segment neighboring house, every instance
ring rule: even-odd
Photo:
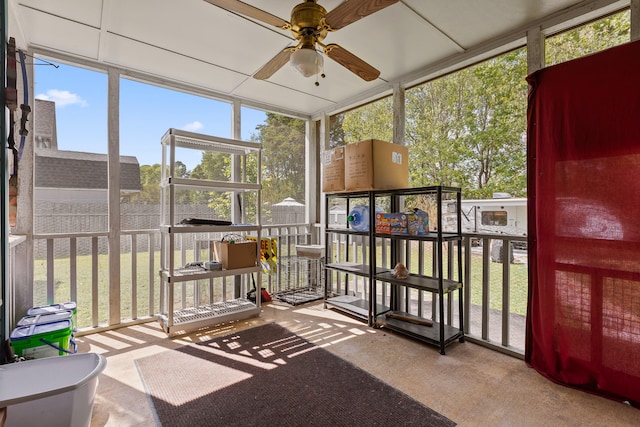
[[[108,229],[108,156],[104,154],[59,150],[56,129],[55,102],[35,99],[34,126],[34,233],[104,232]],[[128,197],[141,191],[140,168],[136,156],[120,156],[120,184],[122,201],[126,202]],[[147,223],[158,224],[159,208],[152,209],[153,213],[151,220],[148,213],[142,216],[146,223],[138,225],[139,209],[149,210],[147,206],[132,204],[127,214],[121,217],[124,228],[150,228]],[[82,238],[78,243],[77,250],[78,255],[87,255],[92,253],[92,241]],[[34,252],[36,257],[43,257],[47,252],[46,241],[40,240],[35,243]],[[54,256],[63,256],[68,253],[68,248],[56,241],[54,249]],[[104,239],[100,239],[97,253],[103,254],[108,252],[108,242]],[[129,250],[126,242],[122,250]]]
[[[34,106],[34,115],[38,120],[33,120],[35,148],[44,148],[57,149],[57,131],[55,109],[55,102],[38,99],[35,99]]]
[[[107,154],[101,154],[40,148],[35,150],[35,169],[34,200],[38,201],[73,202],[103,202],[107,200],[108,177],[107,164]],[[139,165],[137,159],[131,156],[120,156],[120,180],[121,196],[125,196],[137,193],[141,190]]]
[[[50,101],[36,99],[34,114],[37,118],[34,132],[35,148],[35,166],[34,201],[71,202],[105,202],[107,198],[108,179],[107,162],[107,155],[103,154],[58,150],[55,110],[55,103]],[[135,156],[120,156],[120,186],[123,197],[140,192],[141,188],[139,164]]]

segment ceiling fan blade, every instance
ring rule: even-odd
[[[296,48],[287,47],[281,51],[267,63],[259,70],[254,74],[253,78],[260,80],[265,80],[269,78],[277,71],[289,61],[290,56],[292,52]]]
[[[342,47],[336,44],[329,44],[324,47],[325,54],[338,63],[351,71],[366,81],[371,81],[377,79],[380,74],[379,70],[375,68]]]
[[[341,4],[326,14],[325,19],[326,23],[330,26],[332,30],[337,30],[344,27],[349,24],[394,4],[400,0],[349,0]]]
[[[205,0],[206,2],[232,12],[235,12],[242,15],[259,20],[266,23],[282,29],[286,29],[290,28],[290,23],[276,16],[250,5],[241,1],[235,0]]]

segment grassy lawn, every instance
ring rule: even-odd
[[[92,310],[94,299],[92,276],[93,265],[91,255],[76,257],[76,281],[77,285],[75,301],[77,305],[79,327],[92,326]],[[150,278],[149,267],[149,252],[138,252],[137,257],[137,279],[136,298],[137,312],[140,317],[149,314],[149,295],[150,283],[156,283],[153,287],[154,291],[155,310],[157,313],[159,280],[157,271],[159,270],[159,251],[154,255],[154,267],[155,273]],[[102,324],[108,321],[109,298],[108,291],[108,280],[109,276],[107,255],[98,255],[96,268],[97,290],[96,294],[98,323]],[[70,258],[59,258],[54,260],[54,285],[53,290],[54,302],[72,301],[71,287]],[[131,254],[122,254],[121,259],[121,289],[120,293],[122,318],[132,318],[132,265]],[[47,300],[47,271],[46,260],[37,259],[34,263],[34,305],[45,305],[53,302]]]
[[[44,305],[54,302],[63,302],[72,300],[70,285],[70,261],[67,257],[54,260],[54,301],[47,301],[47,293],[46,260],[34,260],[34,305]],[[158,271],[160,267],[159,251],[154,254],[153,271],[149,271],[149,252],[138,252],[136,262],[137,270],[136,274],[137,282],[135,301],[138,316],[148,316],[150,299],[154,305],[153,313],[159,312],[159,280]],[[78,323],[81,328],[93,325],[92,310],[94,302],[94,294],[92,280],[92,256],[78,256],[76,260],[77,282],[77,295],[75,299],[78,309]],[[527,302],[527,264],[511,264],[509,287],[510,295],[510,312],[525,315]],[[97,318],[99,325],[108,322],[109,297],[108,292],[108,256],[99,254],[96,267],[97,275],[97,292],[95,296],[97,303]],[[132,261],[131,254],[121,254],[121,287],[120,294],[122,318],[133,318]],[[489,292],[490,308],[502,310],[502,264],[490,262],[490,288]],[[472,254],[471,265],[471,304],[482,305],[482,254]],[[432,256],[431,245],[424,245],[424,255],[425,274],[431,274]],[[412,248],[410,265],[417,267],[419,254],[417,248]],[[192,285],[185,284],[183,295],[187,298],[186,304],[194,293]],[[200,299],[208,299],[207,286]],[[358,250],[357,261],[362,262],[362,251]],[[382,265],[381,253],[378,249],[378,264]],[[445,252],[445,267],[447,261]],[[176,259],[180,260],[180,253]],[[149,295],[152,288],[153,294]]]
[[[527,265],[522,263],[513,263],[510,265],[509,296],[510,312],[522,315],[526,314],[528,290],[528,274]],[[502,271],[503,267],[501,263],[489,262],[489,300],[491,309],[502,310],[502,286]],[[482,253],[472,253],[471,262],[471,305],[482,305],[482,284],[483,270]],[[431,244],[424,244],[423,249],[423,256],[424,274],[432,275],[433,254]],[[417,272],[420,256],[417,243],[413,242],[411,249],[411,255],[410,260],[407,264],[411,266],[411,272]],[[380,245],[376,251],[377,259],[377,265],[393,268],[390,263],[388,254],[384,263],[382,257],[382,252]],[[363,255],[360,245],[354,255],[352,251],[351,261],[362,262]],[[443,259],[443,264],[446,272],[448,259],[446,250]],[[334,254],[338,253],[337,248],[334,244]],[[370,256],[367,249],[366,257]],[[457,274],[452,279],[457,280]],[[454,256],[458,253],[454,249]],[[344,245],[342,249],[344,255]]]

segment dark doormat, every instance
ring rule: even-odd
[[[201,343],[189,345],[136,360],[137,366],[156,413],[158,423],[164,426],[382,426],[456,426],[452,421],[359,368],[276,324],[268,324]]]

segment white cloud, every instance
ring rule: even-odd
[[[78,105],[82,107],[88,106],[87,101],[83,99],[78,95],[65,90],[51,89],[44,94],[39,94],[34,98],[51,101],[54,101],[57,107],[62,107],[70,105]]]
[[[194,121],[194,122],[189,123],[184,126],[184,130],[191,131],[193,132],[199,130],[203,128],[203,124],[202,123],[198,121]]]

